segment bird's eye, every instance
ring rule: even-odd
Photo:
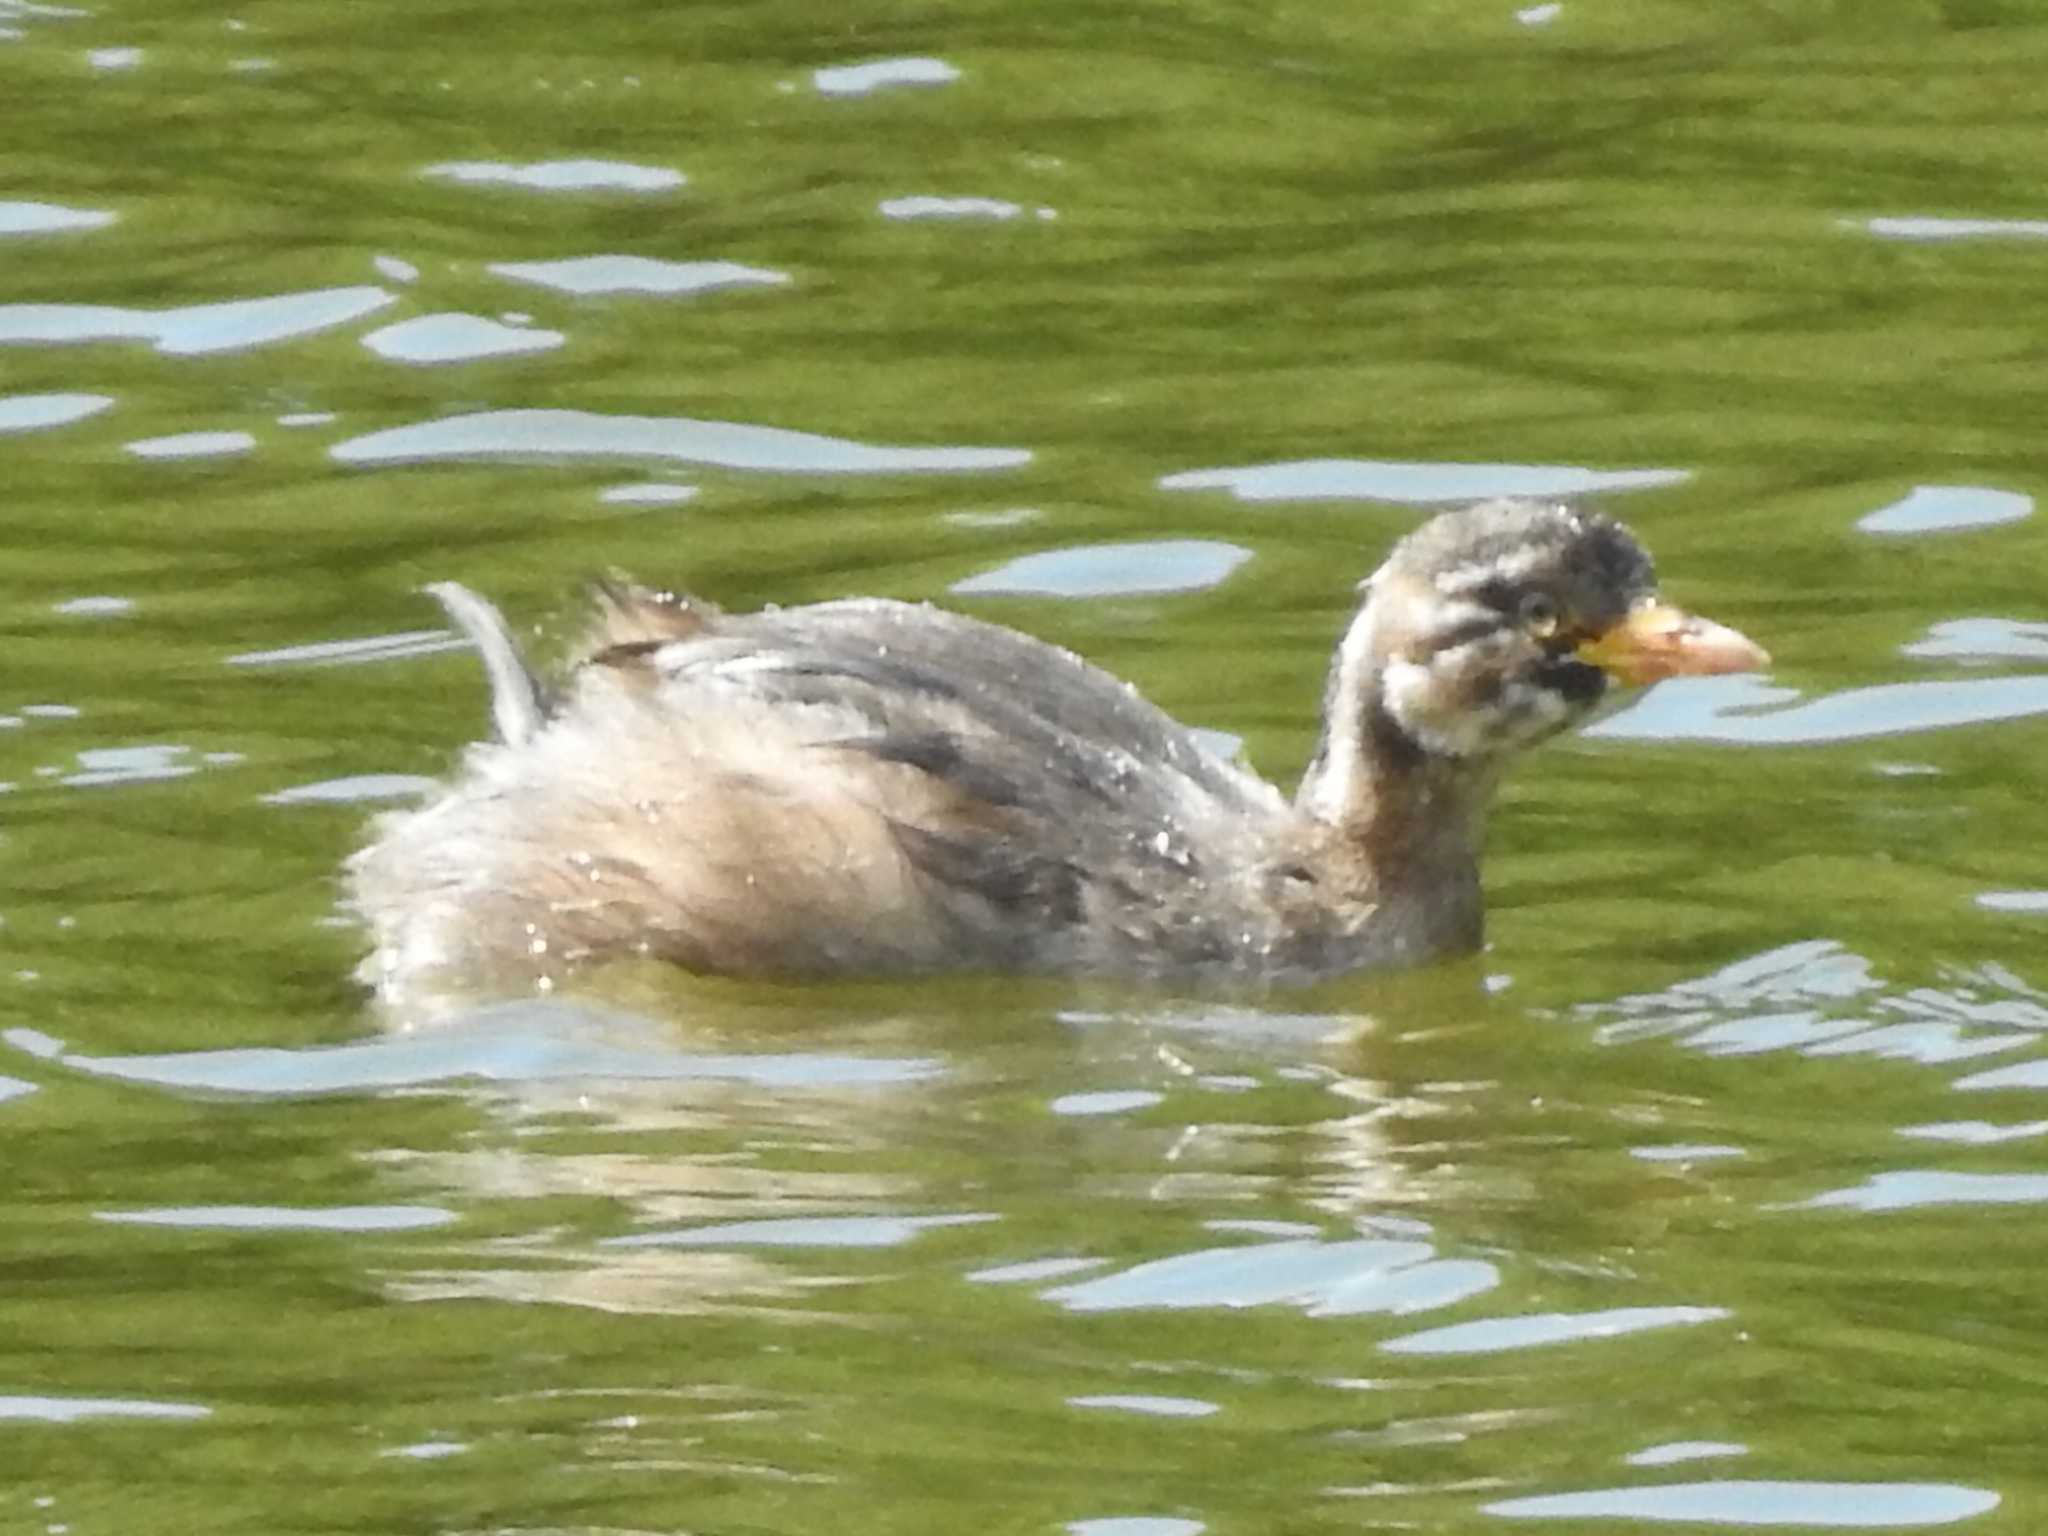
[[[1536,638],[1549,639],[1557,630],[1561,619],[1556,602],[1545,593],[1537,591],[1526,594],[1519,603],[1518,617],[1525,630]]]

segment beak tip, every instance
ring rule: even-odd
[[[1700,637],[1696,648],[1697,672],[1708,675],[1727,675],[1761,671],[1771,666],[1772,658],[1767,650],[1736,630],[1702,621],[1704,632]]]

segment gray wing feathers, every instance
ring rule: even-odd
[[[1036,912],[1036,924],[1088,926],[1089,890],[1100,889],[1118,908],[1144,911],[1209,874],[1196,850],[1218,851],[1285,809],[1273,787],[1207,750],[1191,732],[1111,675],[1054,646],[958,615],[875,599],[720,620],[716,633],[662,648],[653,661],[668,708],[680,716],[715,707],[723,695],[815,716],[809,751],[847,753],[853,784],[877,770],[914,770],[933,791],[876,804],[908,861],[937,885],[985,912]]]

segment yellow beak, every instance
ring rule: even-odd
[[[1638,604],[1627,616],[1604,632],[1580,643],[1575,655],[1628,685],[1642,685],[1680,675],[1714,675],[1756,670],[1768,666],[1770,658],[1764,650],[1736,630],[1692,615],[1653,597]]]

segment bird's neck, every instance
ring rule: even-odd
[[[1384,706],[1369,605],[1355,619],[1333,658],[1326,688],[1321,736],[1296,794],[1298,810],[1329,829],[1333,848],[1382,909],[1409,912],[1419,927],[1416,942],[1431,950],[1476,946],[1480,929],[1479,853],[1496,774],[1491,764],[1430,753],[1405,732]]]

